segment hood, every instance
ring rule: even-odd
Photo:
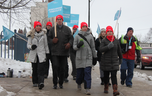
[[[88,30],[85,32],[81,30],[80,29],[79,34],[82,34],[83,36],[90,35],[91,31],[88,27]]]
[[[26,33],[26,37],[30,37],[29,36],[33,37],[35,33],[35,29],[32,29],[32,30]],[[45,34],[47,33],[47,30],[46,29],[43,29],[40,31]],[[42,32],[42,31],[43,31],[44,32]]]

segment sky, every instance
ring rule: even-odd
[[[90,7],[90,27],[95,37],[99,37],[98,36],[96,32],[97,28],[97,24],[99,24],[100,28],[105,28],[109,25],[113,27],[114,30],[116,23],[114,20],[115,13],[121,8],[121,15],[118,21],[119,25],[119,38],[121,34],[122,35],[125,35],[128,27],[132,27],[134,30],[134,35],[141,35],[143,39],[152,26],[152,15],[151,10],[152,8],[151,3],[152,5],[152,0],[91,0]],[[63,5],[67,5],[71,6],[71,14],[79,14],[79,27],[81,22],[88,22],[88,0],[63,0]],[[0,22],[0,26],[5,25],[2,21],[2,18],[0,18],[1,24]],[[114,31],[115,35],[117,34],[117,30]],[[36,0],[40,2],[43,0]],[[0,30],[2,30],[2,27],[0,27]]]

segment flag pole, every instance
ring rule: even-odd
[[[56,15],[55,17],[55,27],[54,25],[55,31],[55,37],[57,37],[56,25]]]

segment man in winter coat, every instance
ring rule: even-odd
[[[52,64],[51,53],[51,45],[52,44],[48,43],[49,51],[50,53],[45,55],[47,56],[46,62],[44,76],[44,78],[47,78],[49,74],[49,68],[50,64],[49,60],[50,60]],[[47,37],[48,38],[49,31],[52,26],[52,24],[49,20],[46,24],[47,35],[46,33]]]
[[[78,89],[81,89],[81,85],[84,79],[84,86],[86,90],[86,94],[88,95],[92,94],[90,93],[91,85],[91,75],[92,61],[92,57],[98,58],[97,57],[95,47],[93,36],[90,33],[90,29],[89,29],[87,24],[86,22],[82,22],[81,25],[81,29],[78,34],[80,34],[80,35],[76,35],[74,39],[73,45],[73,49],[76,50],[76,65],[77,73],[76,82],[78,85]],[[88,42],[88,43],[80,36],[81,35],[86,38]]]
[[[41,29],[42,27],[41,23],[37,21],[35,21],[34,24],[34,29],[33,29],[25,35],[28,37],[27,48],[30,49],[29,58],[29,60],[32,64],[32,77],[33,87],[37,87],[37,83],[40,90],[41,89],[44,87],[44,70],[46,69],[44,69],[46,61],[46,54],[49,54],[49,51],[48,46],[46,32],[47,32],[44,28],[44,30]]]
[[[73,44],[70,49],[70,57],[72,64],[72,71],[71,75],[73,76],[73,80],[76,80],[76,66],[75,62],[76,52],[73,48]],[[75,24],[73,27],[73,35],[74,35],[78,28],[77,24],[76,26]]]
[[[121,47],[121,50],[123,54],[123,60],[121,66],[121,83],[123,86],[126,81],[126,86],[128,87],[132,87],[132,80],[133,76],[134,64],[135,56],[135,52],[136,50],[137,58],[137,63],[140,63],[140,50],[142,50],[142,49],[139,45],[137,38],[133,36],[133,28],[131,27],[130,26],[127,30],[127,34],[125,36],[121,36],[121,38],[119,39]],[[126,73],[127,70],[127,75]]]
[[[51,52],[53,64],[52,63],[53,67],[53,84],[54,84],[53,88],[56,89],[57,89],[57,80],[59,76],[59,86],[62,90],[63,86],[64,76],[65,71],[65,67],[67,63],[67,58],[69,55],[69,50],[72,44],[73,44],[72,40],[73,42],[73,36],[72,36],[70,28],[64,25],[63,24],[63,17],[62,15],[58,15],[57,17],[56,15],[56,23],[57,21],[56,29],[57,35],[55,38],[55,28],[53,27],[50,29],[48,37],[49,41],[49,42],[52,46],[51,47]]]

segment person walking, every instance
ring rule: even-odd
[[[129,27],[127,30],[127,32],[125,36],[122,35],[120,39],[119,39],[123,55],[123,58],[121,66],[121,77],[120,77],[121,79],[121,83],[123,86],[125,82],[126,84],[126,86],[131,88],[132,87],[132,83],[133,73],[134,67],[135,53],[136,51],[137,56],[137,60],[136,58],[137,63],[140,63],[140,50],[142,50],[142,49],[139,45],[139,43],[136,37],[134,35],[133,37],[133,32],[134,32],[132,27]],[[127,70],[127,75],[126,73]]]
[[[37,87],[38,84],[38,88],[41,89],[44,87],[44,68],[46,61],[46,54],[49,54],[48,44],[47,42],[47,38],[46,34],[47,32],[46,30],[42,30],[42,26],[40,22],[36,21],[34,23],[34,30],[33,28],[30,32],[29,31],[26,35],[28,39],[27,46],[28,49],[30,49],[29,58],[29,60],[32,64],[32,77],[33,87]]]
[[[97,54],[96,53],[94,41],[93,37],[90,33],[90,29],[89,29],[87,24],[86,22],[82,22],[81,25],[81,29],[78,34],[78,35],[75,36],[73,44],[73,49],[76,50],[76,67],[77,71],[76,82],[78,86],[78,89],[81,89],[81,85],[84,79],[84,87],[86,90],[86,94],[88,95],[92,94],[90,93],[91,85],[91,74],[92,64],[95,64],[97,59],[93,62],[92,57],[93,57],[97,58]]]
[[[65,71],[65,67],[67,64],[67,58],[69,55],[69,50],[71,46],[73,43],[73,36],[72,36],[70,28],[64,25],[63,24],[63,17],[62,15],[58,15],[57,17],[56,15],[56,19],[57,25],[56,26],[57,38],[55,35],[55,28],[53,27],[50,29],[48,37],[49,42],[52,46],[51,47],[52,62],[53,72],[53,85],[54,83],[53,88],[56,89],[57,89],[58,78],[59,76],[59,86],[62,90],[63,86],[63,84]]]
[[[72,64],[72,71],[71,75],[73,76],[73,80],[76,80],[76,63],[75,65],[76,52],[73,48],[73,44],[70,49],[70,57]],[[73,29],[73,36],[78,29],[78,26],[76,25],[74,25],[72,29]]]
[[[101,44],[99,50],[102,53],[101,58],[101,70],[105,71],[104,72],[104,93],[108,93],[109,79],[109,75],[111,72],[111,79],[113,87],[113,95],[115,96],[119,95],[118,89],[117,78],[117,72],[119,69],[119,65],[121,64],[122,60],[122,56],[119,40],[117,40],[114,36],[113,28],[111,26],[107,26],[106,29],[106,38],[104,39],[102,39]]]
[[[45,67],[44,78],[48,78],[49,72],[50,62],[50,60],[52,64],[51,51],[51,44],[48,43],[49,51],[50,53],[45,55],[47,56]],[[48,21],[46,24],[47,35],[46,33],[47,37],[48,38],[49,31],[52,26],[52,22]]]

